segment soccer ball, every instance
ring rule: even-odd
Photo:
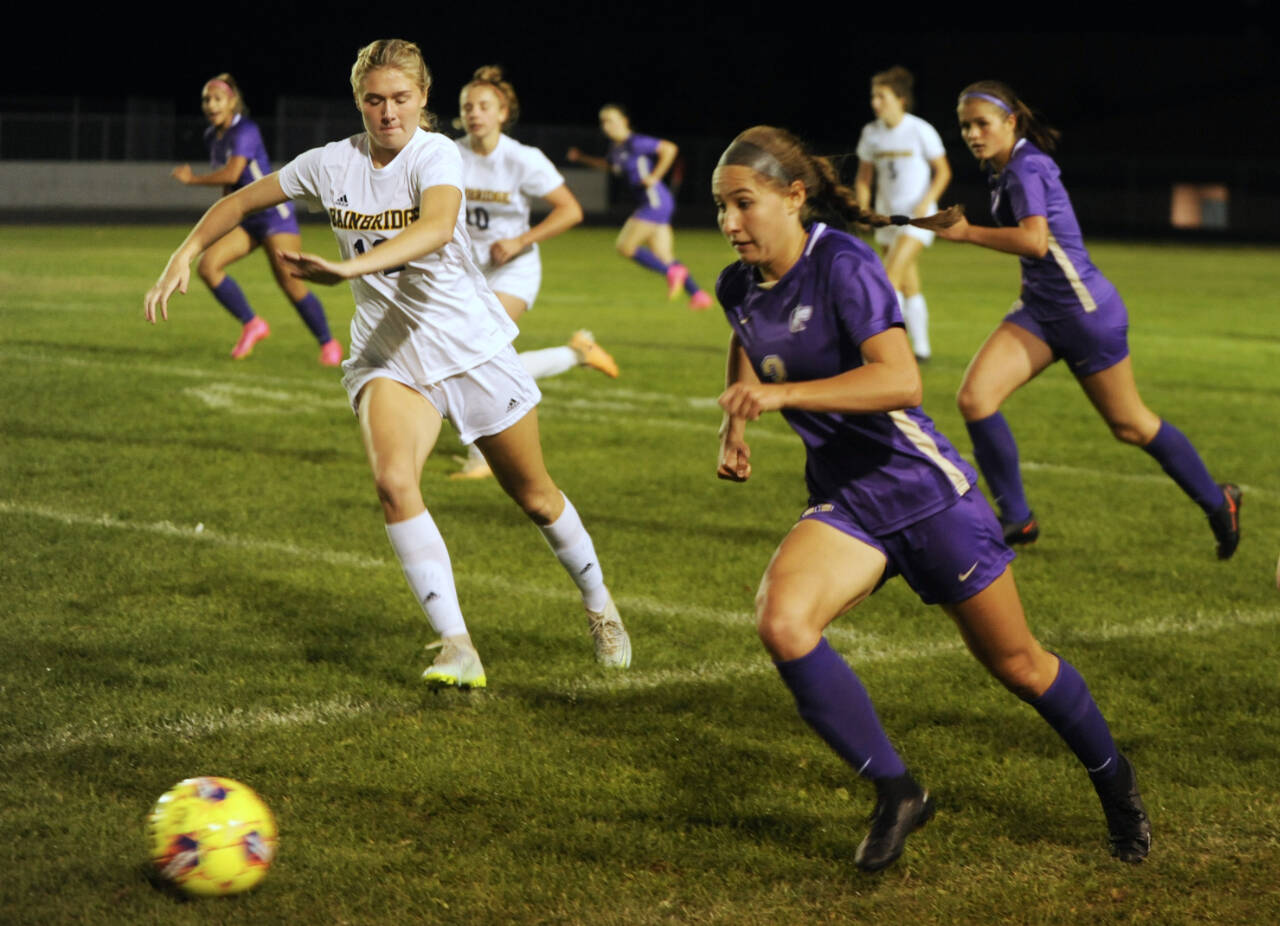
[[[250,889],[264,878],[277,850],[277,828],[270,810],[252,789],[237,781],[218,777],[202,777],[183,780],[158,799],[147,821],[147,839],[150,856],[159,876],[190,895],[213,896],[238,893]]]

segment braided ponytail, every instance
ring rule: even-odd
[[[744,166],[750,168],[772,185],[785,190],[798,181],[804,186],[806,198],[801,217],[803,224],[819,221],[843,230],[857,223],[880,227],[891,225],[909,225],[929,229],[945,228],[955,224],[963,214],[963,206],[956,205],[928,217],[916,218],[901,215],[885,216],[859,207],[854,190],[840,182],[838,173],[828,158],[811,154],[796,136],[784,129],[770,126],[755,126],[739,134],[721,156],[717,166]]]

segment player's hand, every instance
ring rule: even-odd
[[[581,152],[579,148],[575,147],[570,147],[566,153],[566,159],[571,162],[575,163],[579,161],[581,157]]]
[[[495,267],[503,265],[523,252],[525,248],[517,238],[497,240],[491,245],[490,254],[491,264]]]
[[[743,439],[727,434],[722,437],[718,466],[716,474],[719,479],[737,482],[745,482],[751,475],[750,455],[750,448]]]
[[[280,256],[285,263],[293,277],[324,285],[334,285],[350,278],[343,264],[334,262],[314,254],[297,252],[281,252]]]
[[[190,184],[195,174],[189,164],[183,164],[172,169],[171,176],[175,179],[184,184]]]
[[[164,271],[153,286],[148,290],[144,298],[144,317],[150,323],[155,324],[158,308],[161,319],[168,321],[167,302],[175,291],[186,295],[190,276],[189,261],[175,254],[168,263]]]
[[[729,416],[749,421],[758,419],[762,413],[779,410],[782,406],[783,390],[781,386],[773,384],[739,382],[729,386],[718,399],[718,403]]]
[[[970,224],[962,214],[952,225],[945,227],[939,227],[932,229],[937,236],[945,240],[958,241],[962,242],[968,240],[968,236]]]

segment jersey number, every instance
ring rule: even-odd
[[[466,222],[468,226],[473,226],[482,231],[488,229],[490,218],[487,210],[482,207],[474,207],[476,208],[466,210]]]
[[[771,354],[765,357],[761,363],[762,379],[772,383],[785,383],[787,379],[787,373],[784,362],[780,356]]]
[[[356,253],[362,255],[366,253],[365,242],[361,239],[356,239],[354,246]],[[391,275],[399,272],[405,269],[405,265],[395,266],[380,272],[386,275]],[[371,242],[370,247],[377,247],[388,239],[376,239]]]

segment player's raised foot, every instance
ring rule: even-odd
[[[576,331],[572,336],[568,344],[578,357],[579,364],[593,368],[612,378],[617,378],[619,374],[619,368],[613,357],[596,343],[591,332],[584,329]]]
[[[690,311],[702,311],[712,307],[712,300],[710,295],[704,290],[699,290],[691,296],[689,307]]]
[[[854,861],[860,869],[870,872],[882,870],[901,856],[908,836],[931,819],[935,811],[935,804],[927,791],[919,787],[908,773],[899,778],[877,780],[877,804],[872,814],[870,831],[857,848]]]
[[[1224,496],[1223,504],[1209,516],[1209,522],[1217,541],[1217,555],[1220,560],[1229,559],[1237,549],[1240,537],[1239,512],[1242,500],[1242,491],[1236,484],[1226,483],[1220,486]]]
[[[343,349],[341,343],[335,339],[331,339],[322,345],[319,357],[319,362],[322,366],[331,367],[336,367],[342,364],[343,356]]]
[[[1002,518],[1000,519],[1005,543],[1011,546],[1015,545],[1035,543],[1040,533],[1038,523],[1032,512],[1026,519],[1019,521],[1007,521]]]
[[[678,263],[674,263],[668,267],[666,274],[668,286],[668,296],[669,300],[675,300],[679,295],[689,274],[688,269],[683,265]]]
[[[432,687],[484,688],[487,684],[484,670],[477,652],[471,642],[468,634],[447,637],[428,645],[427,649],[440,648],[432,664],[422,673],[422,680]]]
[[[468,457],[464,460],[458,456],[454,458],[462,462],[462,468],[450,474],[449,478],[455,480],[476,480],[490,478],[493,474],[488,462],[474,445],[469,445],[468,450]]]
[[[231,352],[231,357],[235,359],[241,359],[248,356],[258,342],[269,336],[270,330],[268,323],[262,318],[256,316],[243,325],[241,334]]]
[[[631,662],[631,643],[611,594],[603,611],[597,612],[587,609],[588,627],[594,642],[596,660],[600,665],[615,668],[628,668]]]
[[[1119,754],[1118,768],[1115,775],[1104,781],[1094,781],[1094,786],[1100,799],[1107,823],[1112,856],[1122,861],[1136,864],[1141,862],[1148,856],[1151,840],[1150,822],[1137,786],[1136,774],[1129,760],[1123,754]]]

